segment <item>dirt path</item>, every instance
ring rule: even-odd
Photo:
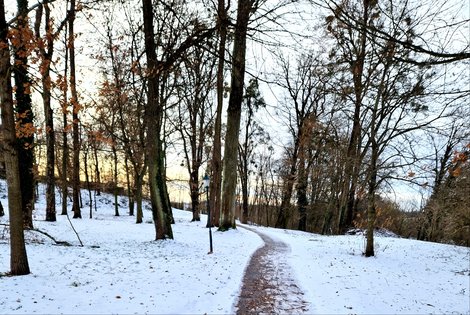
[[[277,241],[266,235],[248,227],[239,225],[241,227],[249,230],[257,234],[261,237],[265,244],[254,253],[245,272],[240,296],[236,306],[237,314],[270,314],[274,313],[279,314],[301,314],[308,310],[308,303],[304,300],[303,293],[297,285],[291,268],[287,262],[285,256],[289,253],[290,249],[287,244]]]

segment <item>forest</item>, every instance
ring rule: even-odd
[[[143,222],[143,199],[150,202],[156,240],[173,239],[173,207],[182,209],[181,200],[171,200],[170,186],[176,181],[168,166],[176,164],[185,171],[184,189],[194,221],[201,221],[200,214],[212,209],[206,225],[224,232],[237,227],[235,221],[329,235],[367,231],[366,257],[374,256],[374,229],[386,229],[404,237],[470,246],[470,211],[468,197],[470,190],[470,28],[469,5],[466,1],[346,0],[193,0],[98,0],[0,0],[0,76],[2,176],[8,181],[8,210],[0,209],[0,216],[9,213],[12,276],[30,273],[23,230],[34,229],[33,211],[44,211],[46,221],[55,222],[58,215],[70,215],[77,220],[93,215],[93,203],[84,208],[79,191],[110,192],[115,196],[115,216],[134,215],[136,225]],[[46,209],[34,209],[37,183],[46,184]],[[128,208],[120,210],[118,199],[122,194],[128,198]],[[60,190],[61,208],[57,209],[56,190]],[[210,178],[210,184],[204,188],[203,177]],[[69,198],[74,206],[67,208]]]

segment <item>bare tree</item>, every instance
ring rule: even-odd
[[[18,12],[16,20],[16,39],[13,44],[15,64],[13,70],[15,82],[15,92],[17,119],[17,129],[19,144],[19,163],[22,167],[20,168],[21,184],[22,194],[21,194],[24,217],[24,225],[33,228],[32,213],[34,206],[34,189],[35,185],[34,166],[34,137],[35,129],[32,121],[34,117],[31,98],[32,84],[28,70],[28,58],[34,46],[29,42],[33,35],[28,22],[28,15],[29,9],[27,0],[17,0]]]
[[[74,27],[76,12],[76,4],[75,0],[70,0],[70,10],[69,8],[70,16],[68,21],[69,33],[68,44],[70,68],[70,85],[71,95],[70,104],[72,108],[72,124],[73,146],[73,160],[72,199],[73,203],[72,210],[74,214],[72,218],[81,218],[80,199],[80,154],[79,115],[80,107],[77,90],[76,77],[75,48],[75,36]]]
[[[137,207],[136,212],[136,223],[142,223],[143,219],[142,201],[143,193],[144,177],[147,171],[147,166],[145,156],[146,147],[144,121],[145,83],[144,72],[143,67],[139,58],[140,52],[139,42],[141,39],[132,13],[134,8],[123,5],[122,7],[126,17],[126,25],[117,29],[121,30],[115,34],[108,34],[108,37],[113,36],[120,40],[120,44],[114,44],[112,49],[114,53],[114,57],[111,62],[114,75],[116,77],[114,85],[118,83],[125,86],[120,89],[112,88],[117,97],[121,98],[118,104],[122,105],[117,108],[118,114],[117,130],[114,130],[115,137],[122,145],[126,158],[126,169],[129,161],[133,170],[133,183],[129,189],[129,211],[132,216],[133,210],[134,199]],[[124,40],[129,43],[126,45],[121,44]],[[126,32],[125,26],[129,29]]]
[[[217,100],[216,115],[214,125],[214,141],[212,151],[213,156],[211,162],[212,179],[210,183],[210,205],[212,218],[209,218],[208,226],[211,225],[219,226],[221,199],[222,167],[221,144],[221,136],[222,114],[224,93],[224,75],[225,55],[228,27],[228,19],[227,12],[230,6],[230,0],[226,5],[224,0],[218,0],[217,5],[217,30],[219,37],[218,49],[217,53],[218,57],[217,72],[217,81],[216,85],[217,91]]]
[[[311,53],[300,56],[295,69],[292,69],[290,62],[282,57],[280,57],[280,65],[282,69],[282,79],[278,84],[286,90],[287,95],[284,106],[280,110],[285,118],[288,130],[291,136],[292,146],[288,149],[287,156],[288,161],[286,166],[285,179],[283,186],[283,196],[276,223],[276,227],[286,228],[288,219],[287,214],[289,210],[295,182],[298,182],[298,191],[299,227],[305,231],[307,199],[306,192],[308,170],[306,169],[308,146],[312,135],[312,131],[319,122],[320,116],[324,114],[325,110],[325,85],[323,75],[320,69],[322,68],[321,63]]]
[[[147,61],[147,103],[145,119],[145,124],[147,132],[147,155],[150,189],[154,219],[157,225],[157,239],[172,238],[171,225],[172,217],[166,185],[165,160],[164,142],[162,137],[164,119],[165,102],[168,98],[165,91],[167,80],[169,79],[172,67],[176,64],[188,49],[203,42],[214,34],[216,28],[204,26],[194,14],[181,14],[185,4],[175,1],[167,4],[163,3],[153,6],[151,1],[143,0],[143,15],[145,40],[145,53]],[[160,18],[156,20],[159,32],[154,32],[154,12],[160,14]],[[165,37],[164,33],[170,35]]]
[[[68,114],[69,110],[68,101],[68,90],[69,80],[68,76],[69,62],[69,49],[65,49],[64,71],[64,75],[58,78],[61,80],[60,85],[62,92],[63,96],[60,101],[61,105],[62,113],[62,147],[61,172],[62,207],[61,215],[67,215],[68,183],[68,171],[69,157],[68,134]],[[64,42],[67,48],[68,39],[68,27],[66,27],[64,37],[65,37]],[[68,0],[67,1],[68,6]]]
[[[254,163],[255,169],[257,167],[253,159],[254,151],[257,144],[267,138],[263,129],[254,119],[255,113],[262,107],[266,106],[265,102],[260,93],[259,88],[258,80],[254,79],[251,79],[245,91],[244,100],[244,104],[246,108],[244,117],[243,118],[243,132],[241,133],[242,139],[239,144],[239,158],[238,171],[240,175],[240,179],[242,194],[242,206],[241,223],[248,223],[249,213],[249,182],[251,172],[250,168]]]
[[[10,45],[7,38],[8,32],[8,27],[5,17],[5,12],[4,1],[0,0],[0,87],[1,111],[2,129],[1,134],[3,139],[2,144],[2,154],[5,162],[8,187],[9,215],[10,219],[10,271],[12,275],[24,275],[30,273],[28,260],[25,245],[23,226],[23,216],[21,194],[20,174],[19,165],[15,125],[11,81]]]
[[[449,126],[449,128],[443,128],[430,132],[428,135],[433,147],[433,152],[429,167],[432,169],[432,192],[424,207],[420,216],[420,221],[417,238],[421,240],[437,241],[441,241],[448,237],[446,224],[449,220],[445,217],[453,217],[453,214],[447,211],[451,203],[459,207],[458,201],[449,196],[450,189],[454,189],[461,190],[465,185],[465,179],[460,179],[460,171],[466,169],[456,165],[459,161],[459,156],[462,160],[460,164],[466,164],[465,157],[458,153],[466,154],[465,145],[470,137],[467,127],[468,123],[468,114],[455,119]],[[460,193],[455,193],[456,199],[461,198]],[[463,184],[462,188],[454,182],[459,182]],[[460,170],[455,173],[455,169]]]
[[[51,105],[51,82],[50,71],[54,46],[51,30],[50,9],[48,4],[44,5],[45,16],[44,25],[45,23],[46,43],[48,44],[39,46],[40,55],[42,58],[42,63],[40,68],[42,72],[42,95],[43,99],[45,116],[47,161],[46,166],[46,221],[56,221],[55,196],[55,175],[54,171],[55,163],[55,155],[54,151],[55,141],[55,135],[53,121],[53,113]],[[40,26],[43,10],[43,5],[37,8],[35,27],[35,32],[36,38],[40,39]]]
[[[222,200],[219,227],[219,230],[223,231],[231,228],[235,228],[235,197],[237,180],[238,146],[238,142],[243,94],[245,71],[246,45],[248,26],[250,16],[256,9],[256,5],[259,1],[247,0],[240,0],[238,3],[232,57],[231,89],[227,113],[227,128],[225,142],[223,171]]]
[[[445,44],[454,43],[453,38],[459,34],[464,34],[464,30],[469,21],[468,17],[461,14],[464,4],[445,1],[429,2],[412,8],[410,2],[387,2],[383,5],[377,6],[377,1],[363,1],[364,6],[375,7],[384,12],[391,23],[397,23],[397,20],[406,20],[407,25],[391,33],[380,23],[369,23],[349,10],[345,2],[328,0],[326,4],[333,14],[344,26],[352,31],[360,31],[370,40],[383,49],[390,43],[402,49],[414,52],[405,56],[395,56],[396,61],[422,66],[452,63],[470,58],[468,38],[462,38],[463,45],[454,46]],[[414,31],[410,32],[411,29],[416,29],[419,25],[428,27],[439,31],[412,37],[402,35],[416,35]],[[386,11],[396,13],[390,15]],[[368,16],[373,18],[373,14]]]
[[[404,42],[413,42],[417,36],[412,14],[406,3],[380,5],[373,1],[361,1],[344,4],[333,10],[333,15],[327,18],[328,30],[335,38],[341,49],[341,59],[349,65],[350,76],[353,82],[352,88],[346,83],[343,88],[354,105],[354,112],[347,157],[349,164],[346,168],[339,219],[340,230],[350,225],[355,216],[360,186],[367,192],[367,212],[368,222],[366,256],[374,256],[373,235],[376,213],[376,198],[380,184],[389,179],[393,168],[397,170],[401,167],[400,163],[390,162],[404,150],[398,149],[405,140],[406,135],[430,125],[444,116],[451,115],[450,106],[455,100],[432,99],[426,101],[425,96],[440,94],[429,90],[437,89],[436,85],[430,85],[430,78],[438,75],[429,68],[415,67],[413,63],[407,61],[416,53],[411,46],[403,46],[395,40],[371,37],[370,29],[378,28]],[[397,11],[402,13],[397,17],[392,14]],[[358,27],[351,27],[350,23],[357,23]],[[434,104],[432,108],[426,104]]]
[[[67,19],[63,20],[56,30],[53,29],[51,14],[51,9],[48,3],[46,2],[36,8],[36,17],[34,27],[38,53],[41,63],[39,67],[42,85],[42,96],[44,107],[45,123],[47,160],[46,165],[46,221],[56,221],[55,190],[56,183],[55,176],[55,133],[53,119],[53,111],[51,105],[52,88],[51,69],[54,50],[54,41],[66,25]],[[44,15],[44,34],[41,36],[41,23]]]
[[[200,168],[204,161],[207,142],[210,138],[210,131],[213,121],[210,109],[211,103],[209,98],[210,94],[213,90],[214,80],[214,76],[213,69],[216,61],[213,57],[205,48],[199,47],[193,47],[186,52],[181,67],[181,83],[177,84],[181,100],[178,105],[178,115],[175,127],[180,133],[183,144],[183,149],[187,168],[189,175],[189,185],[193,216],[192,221],[200,221],[199,211],[200,177]]]

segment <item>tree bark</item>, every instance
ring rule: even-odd
[[[24,238],[22,202],[21,195],[20,170],[18,156],[18,143],[16,137],[11,80],[10,47],[7,40],[8,28],[5,18],[4,0],[0,0],[0,86],[1,112],[3,143],[3,155],[5,163],[7,181],[8,185],[8,194],[10,225],[10,271],[12,275],[25,275],[30,273]]]
[[[225,142],[223,172],[222,197],[221,212],[219,230],[223,231],[232,228],[236,228],[235,219],[236,186],[237,182],[238,146],[238,142],[243,94],[245,70],[246,48],[246,43],[247,31],[250,14],[252,10],[252,1],[248,0],[238,0],[238,6],[237,19],[234,36],[234,41],[232,67],[231,90],[227,112],[227,128]]]
[[[298,134],[295,140],[294,147],[290,161],[291,165],[289,171],[284,180],[283,186],[281,203],[275,225],[276,228],[287,228],[288,211],[290,207],[291,203],[290,202],[292,197],[294,184],[297,171],[298,153],[299,152],[300,140],[302,137],[302,131],[300,126],[299,128]]]
[[[56,221],[55,190],[56,183],[55,178],[55,134],[53,122],[53,111],[51,105],[51,81],[50,72],[53,54],[54,52],[54,46],[50,26],[50,9],[47,3],[44,4],[45,16],[44,24],[45,28],[45,39],[46,41],[45,48],[40,47],[41,61],[41,72],[42,90],[43,88],[42,96],[45,116],[46,146],[46,221]],[[40,40],[40,27],[42,16],[42,10],[43,6],[39,6],[37,11],[35,27],[36,38]]]
[[[128,196],[129,210],[129,216],[134,216],[134,211],[135,207],[134,200],[134,189],[131,184],[130,175],[129,159],[128,158],[126,154],[125,161],[126,183]]]
[[[240,221],[245,224],[249,223],[248,222],[249,214],[249,170],[248,166],[250,162],[252,149],[251,146],[250,141],[252,138],[251,129],[253,118],[253,113],[254,113],[252,101],[252,95],[246,95],[246,103],[248,110],[245,127],[244,129],[245,137],[243,143],[239,145],[239,167],[240,179],[242,194],[242,206],[241,217]]]
[[[84,163],[85,179],[88,192],[89,202],[89,219],[92,219],[93,215],[92,208],[93,210],[93,203],[91,189],[89,174],[88,169],[88,161],[89,149],[87,148],[84,153],[84,160],[83,158]]]
[[[165,159],[166,155],[166,151],[163,147],[163,141],[159,141],[159,175],[157,179],[158,184],[160,188],[163,207],[164,217],[165,221],[164,222],[166,234],[167,238],[173,239],[173,234],[171,224],[176,223],[173,216],[171,204],[167,188],[166,179],[167,178],[166,173],[166,164]]]
[[[135,174],[135,199],[137,208],[136,211],[136,224],[139,224],[143,222],[143,218],[142,199],[143,177],[143,176],[145,172],[140,173],[142,174]]]
[[[377,105],[378,101],[377,101],[374,109],[371,126],[371,157],[369,173],[368,196],[367,219],[366,248],[365,252],[365,256],[368,257],[374,256],[374,234],[376,214],[375,199],[376,190],[377,182],[377,172],[378,154],[379,156],[378,149],[379,150],[376,138],[376,125]]]
[[[61,182],[62,198],[62,206],[61,215],[67,215],[67,210],[68,188],[68,178],[67,173],[69,158],[68,138],[67,133],[67,127],[68,123],[67,116],[67,88],[66,86],[64,91],[63,110],[63,116],[62,120],[63,124],[62,137],[62,162],[61,166],[62,174]],[[67,65],[66,67],[64,77],[65,80],[67,80]],[[68,53],[66,53],[65,62],[67,64],[68,57]]]
[[[75,35],[74,31],[75,11],[75,0],[70,0],[70,7],[69,30],[69,39],[68,44],[69,48],[70,74],[70,86],[71,94],[72,116],[73,153],[73,161],[72,198],[73,205],[72,210],[74,214],[72,218],[81,218],[80,199],[80,167],[79,160],[80,150],[79,127],[79,111],[80,109],[76,85],[75,49]]]
[[[366,249],[364,253],[366,257],[370,257],[375,255],[374,250],[374,234],[376,214],[375,201],[375,197],[377,182],[377,175],[378,151],[378,147],[376,137],[376,125],[377,105],[378,101],[377,100],[374,110],[372,114],[371,131],[371,158],[369,172],[368,194],[367,217]]]
[[[29,30],[28,20],[27,16],[28,12],[28,0],[17,0],[18,12],[17,26],[20,31],[20,47],[14,47],[15,54],[14,59],[15,59],[14,74],[16,89],[17,136],[19,142],[18,155],[20,168],[21,188],[21,193],[23,212],[24,225],[29,228],[33,228],[32,213],[34,206],[34,195],[35,179],[33,167],[34,163],[34,154],[33,150],[34,142],[34,134],[33,121],[34,117],[32,109],[31,92],[31,87],[32,83],[28,73],[28,53],[26,34]]]
[[[68,184],[68,178],[67,173],[69,158],[69,154],[67,130],[68,121],[67,117],[68,107],[68,69],[69,53],[69,49],[65,49],[64,72],[63,81],[64,79],[63,94],[63,99],[61,103],[63,116],[62,114],[62,155],[61,172],[62,170],[61,178],[62,204],[61,215],[67,215]],[[66,47],[68,40],[68,29],[69,28],[65,27],[65,40],[64,40]]]
[[[93,148],[94,158],[95,164],[94,162],[95,168],[96,180],[97,186],[96,193],[99,197],[101,194],[101,178],[99,164],[98,154],[97,141],[95,137],[93,140]]]
[[[370,142],[371,152],[370,163],[368,171],[368,194],[367,199],[368,203],[367,208],[367,222],[366,245],[365,256],[370,257],[375,255],[374,250],[374,235],[376,215],[376,200],[375,200],[377,185],[379,154],[379,146],[377,133],[378,125],[380,126],[379,111],[379,105],[382,103],[384,107],[388,93],[386,92],[385,85],[386,79],[389,74],[390,66],[390,60],[384,64],[381,80],[378,86],[378,90],[371,115],[371,121],[369,129],[370,131]]]
[[[112,148],[114,167],[113,168],[113,188],[115,212],[115,216],[120,216],[119,210],[118,195],[118,161],[117,150],[114,144]]]
[[[275,225],[276,228],[287,228],[288,211],[290,206],[290,201],[292,197],[294,183],[295,181],[295,175],[288,174],[288,175],[283,184],[284,188],[283,188],[281,204],[279,210],[277,218]]]
[[[193,159],[193,163],[192,167],[193,169],[190,175],[189,185],[190,187],[190,193],[192,208],[192,222],[196,221],[200,221],[200,212],[199,205],[200,207],[199,194],[199,166],[195,166],[196,163]]]
[[[298,177],[297,182],[297,204],[299,216],[298,223],[298,230],[302,231],[306,231],[307,221],[307,212],[308,200],[307,195],[308,177],[308,171],[305,165],[304,152],[299,157]]]
[[[165,239],[171,235],[172,231],[166,231],[166,226],[165,222],[167,221],[163,207],[162,190],[159,184],[158,180],[161,175],[159,153],[161,153],[160,133],[163,110],[159,101],[159,81],[161,69],[158,66],[154,37],[153,14],[152,0],[142,0],[145,41],[145,51],[147,59],[148,72],[147,105],[145,117],[146,121],[145,125],[147,130],[147,151],[148,171],[152,212],[154,222],[156,231],[156,240]]]
[[[219,226],[220,216],[222,171],[221,142],[221,127],[224,91],[224,75],[225,53],[225,49],[227,34],[227,13],[224,0],[218,0],[218,25],[219,39],[218,56],[217,77],[217,81],[216,85],[217,89],[217,102],[216,115],[214,127],[214,133],[213,154],[211,162],[212,178],[210,185],[209,200],[212,218],[208,218],[207,228],[211,223],[214,226]]]
[[[249,216],[249,201],[248,182],[248,178],[243,178],[242,181],[242,209],[241,222],[245,224],[249,223],[248,222]]]

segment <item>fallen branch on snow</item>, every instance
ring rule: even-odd
[[[27,228],[29,229],[25,229],[25,231],[32,231],[37,232],[51,239],[56,245],[67,246],[71,246],[73,245],[66,241],[60,241],[54,238],[53,236],[46,232],[38,229],[36,228]],[[10,227],[9,226],[9,224],[1,223],[0,226]]]

